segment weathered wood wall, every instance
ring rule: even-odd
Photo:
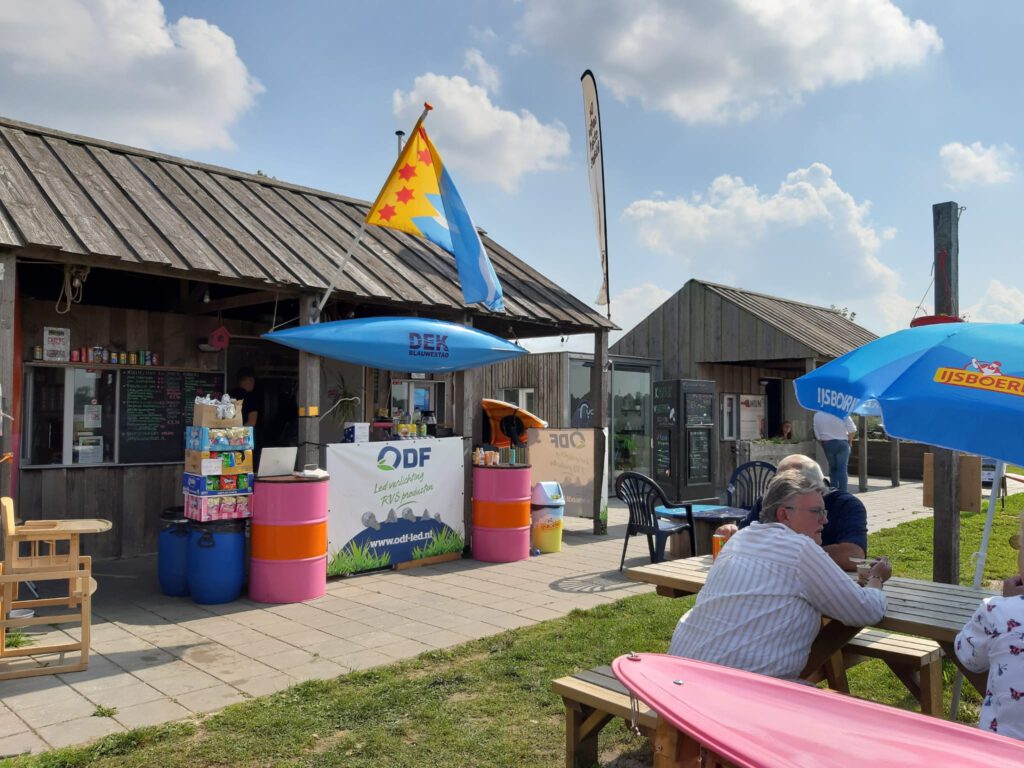
[[[181,463],[143,466],[106,466],[21,469],[16,503],[18,514],[24,519],[104,518],[113,521],[112,532],[83,539],[85,551],[95,557],[125,557],[156,551],[160,512],[166,507],[182,504]],[[21,306],[25,354],[31,355],[31,346],[42,343],[43,326],[70,327],[72,347],[103,345],[128,350],[149,349],[161,356],[161,367],[202,368],[215,371],[223,368],[223,354],[200,352],[196,344],[220,323],[214,318],[80,305],[75,305],[68,315],[57,314],[52,303],[25,299]],[[255,333],[257,329],[249,324],[229,321],[224,324],[235,333]]]
[[[221,323],[212,317],[109,308],[100,306],[74,305],[69,314],[58,314],[53,303],[26,299],[22,304],[24,349],[29,355],[33,345],[42,344],[43,328],[49,326],[69,328],[71,332],[71,348],[100,345],[128,351],[148,349],[160,355],[161,366],[219,370],[224,366],[222,353],[201,352],[196,345],[199,339],[206,336]],[[244,324],[227,321],[224,325],[233,332],[255,332],[255,328],[241,328]]]
[[[532,354],[494,364],[481,370],[483,398],[496,398],[500,388],[531,388],[535,389],[536,405],[535,415],[548,422],[550,427],[557,428],[570,426],[565,421],[565,415],[568,411],[568,382],[567,353],[550,353]]]
[[[159,516],[164,507],[182,504],[181,465],[168,464],[147,466],[32,469],[21,470],[17,508],[19,516],[26,520],[100,518],[110,520],[114,526],[109,533],[83,537],[83,552],[98,558],[131,556],[155,551],[159,529]]]
[[[637,356],[661,359],[661,379],[690,378],[715,380],[717,393],[762,394],[761,379],[793,380],[803,373],[805,358],[816,356],[814,351],[760,319],[737,304],[709,290],[700,282],[690,281],[611,347],[612,354]],[[735,441],[719,441],[717,484],[721,488],[737,465]],[[778,361],[779,368],[765,367],[756,361]]]

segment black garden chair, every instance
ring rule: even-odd
[[[662,490],[654,480],[640,473],[627,471],[617,477],[615,487],[618,498],[626,503],[629,510],[629,518],[619,570],[623,569],[626,550],[631,536],[642,534],[646,535],[652,563],[663,562],[668,537],[685,531],[688,535],[691,554],[695,552],[695,538],[692,508],[693,504],[717,503],[717,499],[705,499],[682,502],[670,502]],[[659,507],[669,510],[677,510],[670,515],[662,515],[655,511]]]

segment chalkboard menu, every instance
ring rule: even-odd
[[[656,429],[654,435],[654,466],[655,478],[660,481],[663,481],[671,478],[671,460],[672,456],[671,447],[671,440],[672,434],[671,430],[665,429]]]
[[[183,461],[184,428],[191,424],[192,408],[196,394],[223,393],[223,375],[216,372],[181,371],[153,368],[136,368],[120,370],[119,459],[119,463],[150,463]]]
[[[711,482],[710,430],[695,429],[687,431],[688,448],[687,455],[687,483]]]
[[[713,424],[713,393],[685,393],[685,417],[687,426],[708,426]]]

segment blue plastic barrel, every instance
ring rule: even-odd
[[[194,602],[201,604],[220,604],[238,599],[243,585],[245,550],[244,520],[223,520],[201,523],[193,521],[189,535],[188,558],[188,586]]]
[[[158,539],[158,578],[161,591],[168,596],[189,596],[188,577],[189,520],[184,517],[184,506],[165,508],[161,515],[161,527]]]

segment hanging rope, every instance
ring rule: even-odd
[[[88,266],[80,266],[64,265],[64,276],[61,291],[57,301],[55,309],[58,314],[69,314],[72,303],[80,303],[83,297],[84,285],[90,270]]]

